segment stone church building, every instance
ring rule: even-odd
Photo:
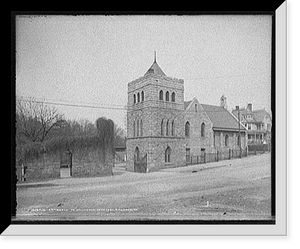
[[[239,148],[239,142],[243,150],[247,145],[245,127],[239,123],[235,116],[230,113],[226,108],[226,98],[222,95],[221,102],[221,106],[216,106],[200,104],[196,98],[190,101],[184,101],[184,80],[166,76],[155,60],[146,73],[141,77],[133,81],[128,83],[127,136],[126,146],[127,154],[127,170],[138,172],[147,172],[156,171],[163,168],[174,167],[178,167],[186,165],[187,159],[190,155],[200,154],[204,152],[209,153],[231,149],[235,148]]]

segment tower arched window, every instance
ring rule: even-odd
[[[143,123],[141,119],[140,124],[140,136],[143,136]]]
[[[137,101],[139,104],[140,100],[140,93],[138,93],[137,96]]]
[[[163,123],[163,119],[161,122],[161,136],[165,135],[163,134],[164,130]]]
[[[171,161],[171,147],[170,149],[169,145],[165,151],[165,162],[167,163]]]
[[[185,127],[185,135],[186,137],[190,137],[190,123],[188,122],[186,122]]]
[[[137,120],[137,137],[139,137],[139,120]]]
[[[159,100],[163,100],[163,92],[162,89],[159,93]]]
[[[169,120],[167,120],[166,125],[166,136],[169,136]]]
[[[137,147],[135,148],[134,161],[139,161],[139,148]]]
[[[229,141],[229,137],[226,133],[225,138],[225,146],[228,146],[229,142],[228,139]]]
[[[142,91],[141,94],[141,100],[143,103],[144,99],[144,91]]]
[[[167,90],[165,100],[168,101],[169,101],[169,92]]]
[[[133,137],[137,136],[136,135],[136,121],[134,121],[133,124]]]
[[[136,103],[136,95],[135,94],[133,95],[134,103]]]
[[[205,123],[202,123],[201,126],[201,137],[205,137]]]
[[[175,120],[172,121],[171,135],[174,136],[175,134]]]
[[[171,96],[171,101],[174,102],[175,102],[175,92],[173,92]]]

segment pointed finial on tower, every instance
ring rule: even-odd
[[[154,62],[156,62],[156,51],[154,51]]]

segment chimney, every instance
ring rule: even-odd
[[[252,112],[252,107],[253,109],[252,103],[248,103],[247,108],[247,110]]]
[[[223,94],[220,99],[220,106],[226,109],[227,109],[227,101],[225,96]]]

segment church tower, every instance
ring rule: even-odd
[[[184,80],[169,77],[165,74],[158,64],[155,57],[153,63],[143,76],[133,81],[128,83],[127,136],[126,146],[127,154],[127,170],[138,172],[150,172],[169,167],[177,167],[185,165],[185,146],[184,123]]]

